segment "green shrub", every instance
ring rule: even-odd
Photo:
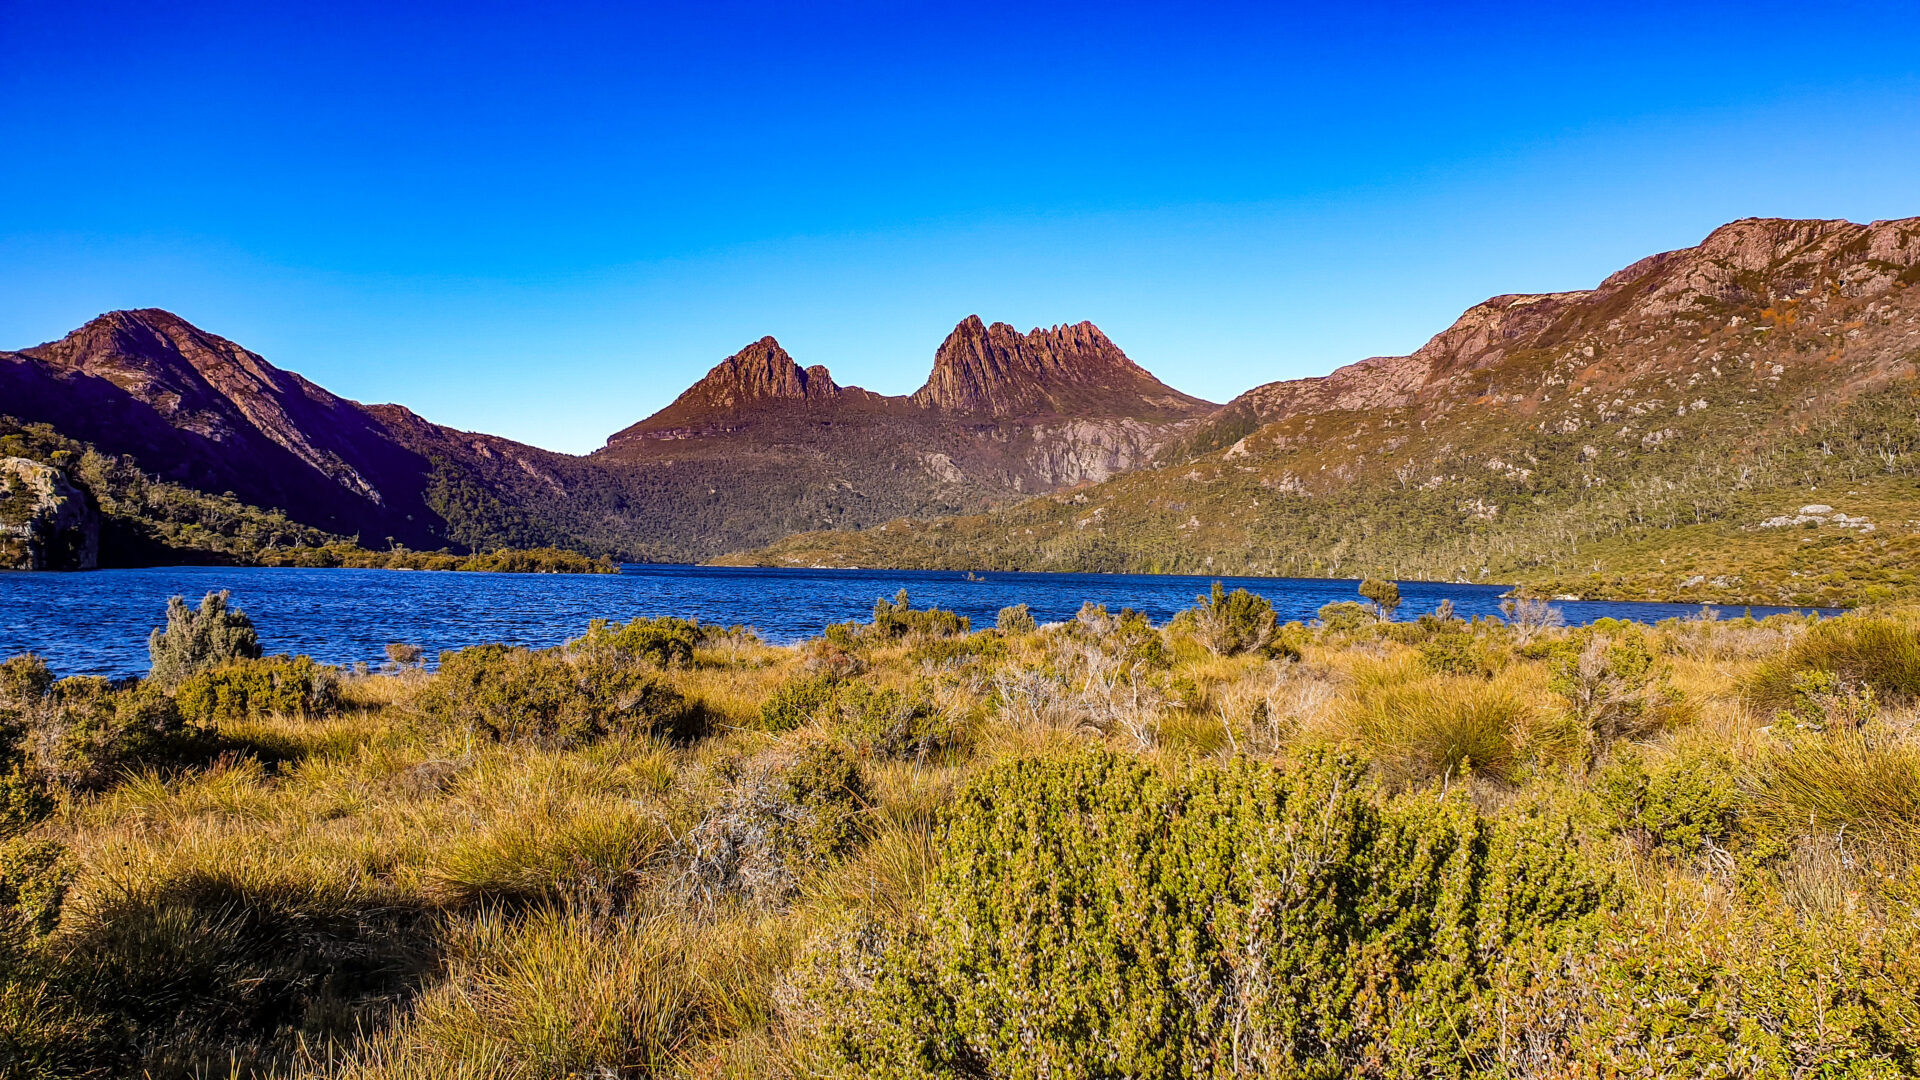
[[[903,588],[898,593],[894,601],[890,603],[883,598],[876,601],[873,611],[872,631],[880,640],[894,640],[909,636],[944,637],[969,633],[970,621],[965,617],[944,609],[934,608],[915,610],[911,608],[907,591]]]
[[[1920,1068],[1920,950],[1910,927],[1879,928],[1858,917],[1806,920],[1781,904],[1729,905],[1668,892],[1658,902],[1611,921],[1591,939],[1544,955],[1511,973],[1512,991],[1486,1003],[1460,1022],[1514,1033],[1479,1075],[1575,1077],[1811,1077],[1886,1078],[1915,1076]]]
[[[612,624],[606,620],[593,620],[586,635],[568,644],[570,648],[580,651],[609,650],[625,658],[645,660],[663,667],[692,665],[695,647],[710,637],[711,629],[695,621],[669,617],[636,618],[623,625]]]
[[[1482,677],[1490,677],[1496,673],[1496,666],[1491,652],[1479,635],[1462,629],[1443,629],[1428,636],[1417,645],[1423,666],[1436,673]]]
[[[1819,621],[1782,655],[1758,666],[1746,689],[1747,700],[1765,716],[1794,706],[1801,692],[1796,689],[1795,677],[1808,672],[1829,672],[1838,685],[1855,684],[1870,689],[1879,701],[1901,705],[1920,697],[1920,632],[1888,619],[1852,616]]]
[[[42,657],[29,654],[21,654],[0,662],[0,714],[16,712],[37,703],[46,696],[56,679]]]
[[[1595,792],[1621,828],[1648,849],[1674,855],[1694,855],[1711,843],[1722,843],[1731,835],[1742,801],[1737,779],[1729,763],[1716,757],[1677,757],[1649,769],[1639,753],[1629,750],[1600,772],[1594,782]]]
[[[501,645],[488,645],[442,654],[440,668],[418,697],[417,706],[426,717],[443,725],[469,727],[503,741],[524,741],[559,747],[580,745],[615,733],[654,733],[683,738],[695,735],[700,717],[687,700],[647,664],[622,661],[616,657],[570,655],[561,650],[537,651]]]
[[[761,708],[762,727],[768,731],[783,731],[809,724],[835,697],[842,683],[842,679],[830,673],[798,676],[781,683],[763,702]]]
[[[1336,601],[1323,606],[1317,611],[1317,618],[1323,630],[1330,634],[1354,633],[1374,626],[1378,621],[1376,614],[1370,606],[1353,601]]]
[[[61,788],[91,790],[103,788],[124,773],[142,767],[175,765],[206,757],[218,745],[208,730],[186,723],[173,699],[148,683],[123,688],[96,677],[73,677],[57,681],[30,714],[24,740],[28,771]]]
[[[1172,781],[1142,764],[1096,750],[1065,759],[1012,761],[976,779],[959,797],[918,922],[874,961],[870,986],[823,984],[819,1047],[848,1075],[1103,1078],[1380,1075],[1391,1061],[1397,1075],[1450,1075],[1499,1042],[1499,1030],[1457,1021],[1488,989],[1495,966],[1516,941],[1551,941],[1604,904],[1608,888],[1568,849],[1566,829],[1528,818],[1493,824],[1457,798],[1381,810],[1363,794],[1357,767],[1318,758],[1287,774],[1243,758]]]
[[[50,932],[58,922],[62,905],[75,874],[74,860],[65,847],[57,842],[17,836],[0,842],[0,911],[32,933],[42,935]]]
[[[262,653],[256,632],[250,619],[241,610],[228,608],[229,592],[222,591],[206,593],[197,611],[189,609],[181,596],[169,599],[166,628],[155,628],[149,637],[149,650],[152,663],[151,678],[164,687],[170,687],[196,673],[236,659],[258,659]]]
[[[996,628],[1005,634],[1014,635],[1032,632],[1037,628],[1037,624],[1027,604],[1021,603],[1000,609],[996,618]]]
[[[1792,702],[1776,714],[1776,726],[1784,730],[1805,730],[1818,732],[1859,730],[1878,715],[1878,702],[1871,686],[1844,679],[1829,670],[1798,670],[1791,675]]]
[[[1215,581],[1210,594],[1196,597],[1193,624],[1197,637],[1210,652],[1217,656],[1229,656],[1265,650],[1275,636],[1277,625],[1273,606],[1268,600],[1244,589],[1236,589],[1229,595],[1221,582]]]
[[[925,759],[934,753],[961,745],[964,733],[957,719],[938,707],[924,686],[905,691],[860,682],[845,685],[837,703],[840,733],[862,752],[875,757]]]
[[[307,718],[333,715],[339,708],[339,681],[336,669],[315,663],[310,657],[281,655],[254,660],[236,660],[186,678],[173,695],[184,718],[191,723],[216,728],[221,724],[278,715]]]

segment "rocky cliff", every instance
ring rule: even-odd
[[[99,562],[101,516],[92,499],[58,468],[19,457],[0,457],[0,569],[34,571],[95,569]]]

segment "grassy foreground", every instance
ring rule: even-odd
[[[1904,612],[1563,629],[1544,605],[1521,602],[1506,621],[1461,622],[1445,611],[1383,622],[1398,594],[1370,582],[1368,603],[1330,605],[1315,626],[1277,626],[1263,600],[1217,591],[1165,628],[1091,606],[1070,623],[1042,626],[1014,607],[991,629],[898,600],[800,647],[671,619],[602,626],[560,650],[465,649],[428,671],[403,647],[386,672],[352,677],[294,658],[261,657],[250,624],[219,602],[171,611],[148,681],[58,680],[28,658],[0,666],[0,713],[12,742],[0,769],[0,1074],[12,1077],[1297,1077],[1903,1076],[1920,1074],[1920,735],[1920,617]]]

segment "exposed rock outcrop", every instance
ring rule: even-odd
[[[1170,388],[1128,358],[1098,327],[1086,322],[1020,333],[1006,323],[985,324],[976,314],[962,321],[939,347],[928,382],[909,398],[914,404],[954,413],[998,417],[1057,415],[1127,416],[1165,420],[1188,418],[1212,411],[1213,405]]]
[[[0,457],[0,569],[35,571],[95,569],[98,565],[101,514],[85,490],[72,483],[60,469],[19,457]]]

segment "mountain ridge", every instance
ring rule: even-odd
[[[1212,406],[1159,385],[1091,326],[1034,350],[1019,334],[999,346],[1052,358],[1050,369],[1011,369],[1008,379],[983,385],[988,398],[1005,403],[1015,391],[1048,404],[1043,415],[1012,415],[933,407],[836,384],[824,365],[802,368],[770,335],[723,360],[666,408],[616,434],[597,453],[578,457],[433,423],[399,404],[364,404],[342,398],[160,308],[102,314],[60,340],[0,355],[0,410],[137,462],[160,478],[283,512],[300,525],[421,549],[555,546],[641,559],[694,560],[810,527],[872,524],[897,515],[969,510],[1028,492],[1099,479],[1136,465]],[[1102,368],[1139,372],[1116,391],[1075,374],[1076,348],[1093,349]],[[1143,385],[1161,387],[1176,406],[1156,414],[1128,395]]]
[[[1314,378],[1270,382],[1239,395],[1161,455],[1167,463],[1064,495],[1041,496],[985,515],[796,537],[727,561],[775,564],[1399,576],[1519,582],[1593,595],[1791,603],[1853,602],[1891,592],[1920,595],[1920,577],[1905,567],[1920,557],[1920,382],[1920,217],[1870,223],[1746,218],[1714,229],[1700,244],[1639,259],[1588,290],[1495,296],[1474,306],[1408,356],[1369,358]],[[1772,521],[1809,522],[1810,538],[1778,532]]]

